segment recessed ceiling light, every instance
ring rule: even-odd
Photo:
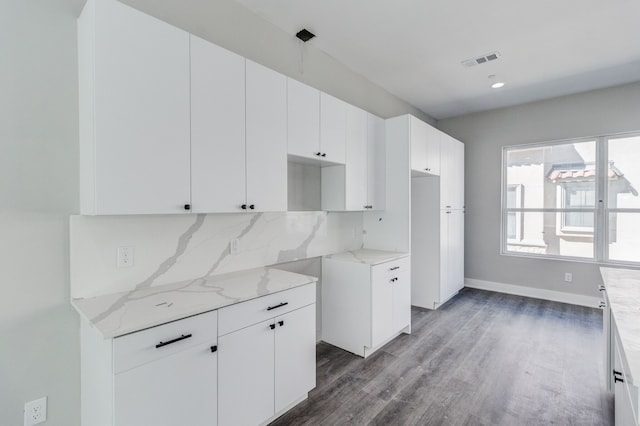
[[[493,75],[489,75],[488,78],[490,80],[491,84],[491,88],[498,89],[498,88],[502,88],[505,84],[505,83],[499,80],[495,74],[491,74]]]

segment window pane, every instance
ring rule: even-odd
[[[638,195],[638,188],[640,188],[640,136],[609,139],[608,146],[608,208],[640,208],[640,198]]]
[[[560,225],[566,212],[518,212],[515,214],[520,215],[522,235],[518,241],[508,240],[506,246],[508,252],[527,253],[543,255],[562,256],[585,258],[594,258],[594,247],[593,228],[576,231],[567,231]],[[585,217],[579,218],[584,223],[594,223],[594,212],[579,213]],[[508,228],[505,233],[509,234]]]
[[[609,213],[609,233],[608,237],[609,241],[609,260],[636,262],[640,262],[640,213]]]
[[[562,191],[568,185],[579,185],[581,192],[576,192],[572,200],[584,207],[595,208],[596,169],[595,165],[596,157],[596,141],[587,141],[526,148],[511,148],[507,151],[506,160],[506,182],[507,188],[518,185],[526,190],[526,197],[522,198],[520,208],[563,208],[567,198],[562,196]]]

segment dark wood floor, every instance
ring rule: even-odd
[[[401,335],[366,360],[324,343],[317,345],[317,387],[310,393],[309,398],[275,421],[271,425],[509,425],[613,425],[613,399],[605,390],[602,362],[603,350],[600,310],[465,288],[461,293],[437,311],[412,308],[412,335]]]

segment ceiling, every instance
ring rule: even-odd
[[[304,27],[317,35],[310,42],[353,70],[435,118],[440,119],[631,82],[640,81],[640,0],[312,0],[236,0],[292,35]],[[462,61],[484,55],[496,51],[502,56],[497,60],[471,67],[462,66]],[[502,89],[490,89],[490,74],[507,83]]]

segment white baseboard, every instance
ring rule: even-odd
[[[601,300],[596,297],[543,289],[515,285],[488,281],[465,278],[465,287],[491,291],[528,297],[565,303],[570,304],[589,307],[598,307]]]

